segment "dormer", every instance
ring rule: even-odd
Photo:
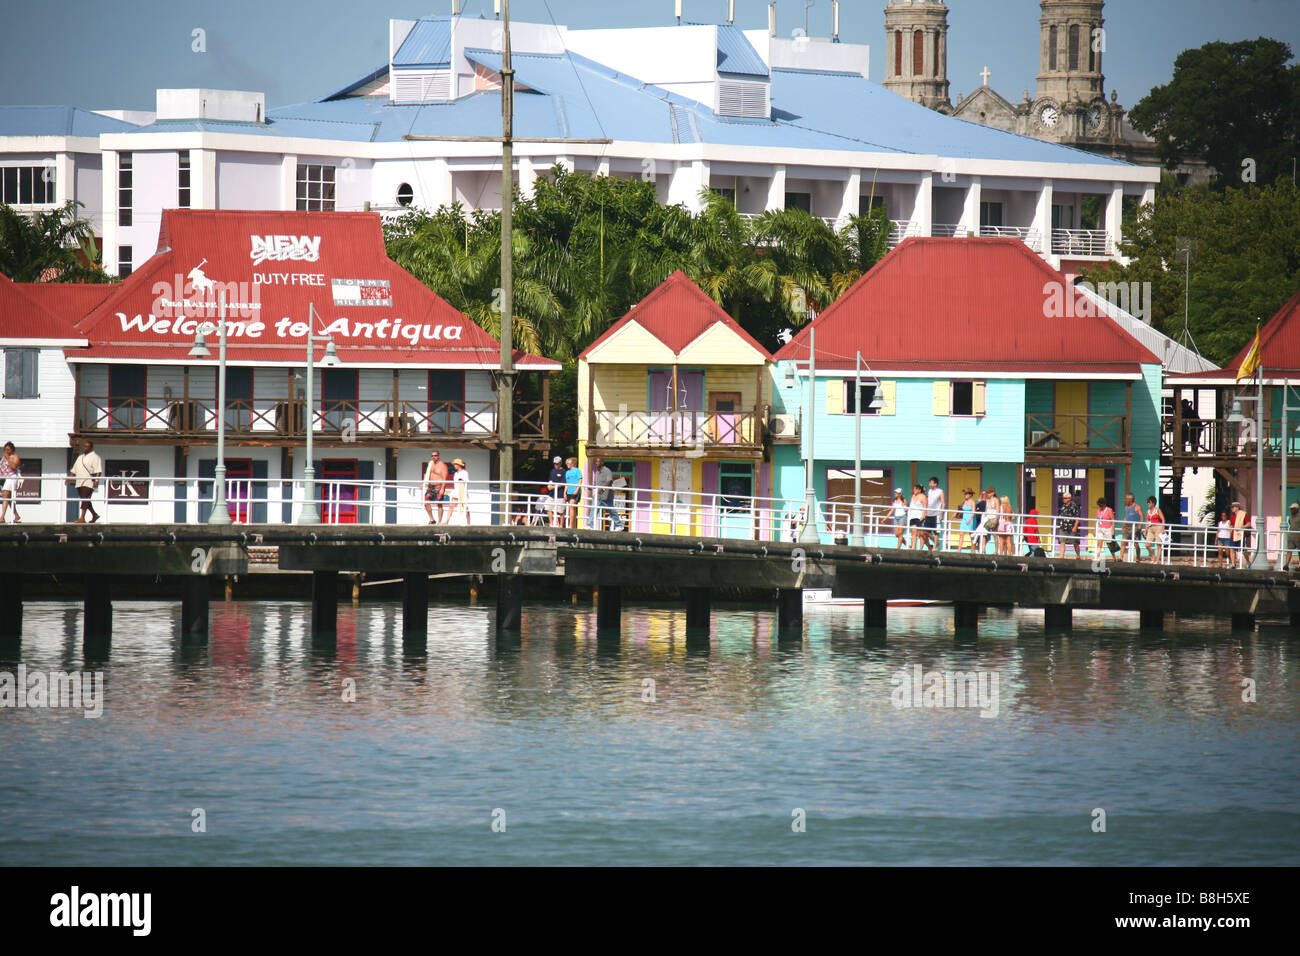
[[[731,24],[716,25],[716,97],[713,107],[718,116],[770,119],[770,72],[767,65],[744,34]]]
[[[435,17],[416,20],[391,20],[390,24],[389,97],[393,104],[404,104],[446,101],[452,97],[451,40],[452,23],[449,17]]]

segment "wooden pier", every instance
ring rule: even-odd
[[[358,572],[401,580],[404,638],[420,642],[427,631],[430,577],[455,573],[496,578],[496,627],[503,632],[519,631],[524,613],[524,582],[533,576],[596,589],[598,630],[618,629],[624,588],[662,587],[682,594],[690,631],[707,633],[714,592],[728,587],[770,592],[780,631],[802,628],[804,588],[830,588],[834,596],[863,599],[863,632],[879,641],[887,632],[889,599],[926,599],[952,603],[956,633],[976,634],[981,609],[990,605],[1042,608],[1047,631],[1069,631],[1074,609],[1137,611],[1142,629],[1162,629],[1169,615],[1229,617],[1235,630],[1253,630],[1260,616],[1280,618],[1300,629],[1300,577],[1282,572],[1161,567],[1150,565],[882,550],[584,530],[490,526],[361,528],[344,526],[244,525],[213,527],[202,525],[40,525],[0,528],[0,639],[21,639],[24,582],[37,574],[79,579],[84,602],[83,635],[87,643],[110,640],[115,579],[140,574],[181,586],[181,640],[206,641],[211,582],[249,573],[250,551],[277,547],[279,570],[311,573],[312,635],[327,641],[335,631],[339,575]]]

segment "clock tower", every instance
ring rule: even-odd
[[[1040,138],[1071,145],[1095,148],[1107,143],[1118,133],[1124,111],[1105,99],[1102,62],[1107,46],[1103,14],[1104,0],[1041,0],[1040,66],[1035,96],[1021,120],[1019,132]]]

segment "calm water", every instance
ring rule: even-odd
[[[404,653],[395,605],[341,606],[336,647],[312,648],[302,603],[213,603],[212,638],[204,650],[181,649],[174,638],[180,610],[153,603],[117,604],[111,658],[103,664],[106,704],[100,720],[67,710],[0,709],[0,864],[768,864],[1300,864],[1300,643],[1283,628],[1235,637],[1209,624],[1138,637],[1135,616],[1078,613],[1071,638],[1044,638],[1040,613],[989,613],[977,644],[955,644],[947,608],[892,609],[889,646],[863,647],[857,610],[810,610],[802,641],[778,641],[770,614],[715,609],[712,640],[688,642],[676,607],[627,608],[621,638],[597,641],[591,606],[528,605],[522,639],[503,644],[492,637],[487,608],[438,607],[425,653]],[[990,720],[974,709],[904,709],[891,705],[891,674],[916,663],[928,670],[991,670],[999,675],[999,713]],[[80,670],[79,605],[29,603],[20,659],[29,668]],[[1091,832],[1094,807],[1106,810],[1106,833]],[[1242,702],[1242,679],[1255,679],[1257,702]],[[191,832],[196,807],[206,814],[206,833]],[[795,809],[806,814],[806,832],[792,832]],[[347,678],[355,682],[356,702],[344,701]],[[491,828],[497,810],[504,811],[505,833]]]

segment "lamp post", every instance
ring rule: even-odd
[[[861,487],[862,456],[861,451],[861,421],[862,415],[861,400],[862,370],[863,360],[859,349],[856,354],[854,403],[855,407],[855,456],[854,495],[851,544],[855,547],[865,547],[865,539],[862,518]],[[880,394],[880,384],[873,374],[874,386],[872,400],[869,406],[872,412],[879,412],[883,407],[883,400]]]
[[[224,441],[226,404],[227,330],[225,289],[219,291],[219,352],[218,373],[216,462],[214,476],[214,504],[207,523],[214,525],[230,525],[231,521],[226,499],[226,469],[224,461]],[[190,357],[199,358],[211,357],[204,338],[205,322],[197,330],[194,344],[189,353]]]
[[[797,542],[804,544],[819,544],[820,540],[817,530],[816,501],[814,484],[815,468],[815,410],[816,388],[815,333],[815,327],[809,326],[809,387],[807,409],[808,456],[805,467],[806,482],[804,512],[806,517]]]
[[[320,524],[320,517],[316,499],[315,472],[313,460],[314,404],[314,347],[317,342],[327,342],[327,347],[321,363],[322,367],[334,367],[340,364],[333,341],[328,335],[315,335],[315,303],[310,303],[307,339],[305,427],[306,433],[306,459],[304,465],[304,503],[299,515],[297,524]]]
[[[1287,501],[1288,483],[1288,461],[1289,447],[1294,429],[1289,430],[1289,411],[1300,411],[1300,407],[1294,407],[1289,404],[1291,387],[1288,381],[1284,379],[1282,389],[1281,428],[1281,444],[1280,453],[1281,459],[1280,496],[1279,502],[1280,520],[1279,532],[1282,537],[1282,546],[1280,547],[1276,569],[1281,572],[1287,570],[1290,553],[1288,547],[1290,543],[1289,524],[1289,510]]]

